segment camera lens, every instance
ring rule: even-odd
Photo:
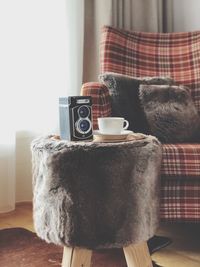
[[[77,123],[77,130],[81,133],[85,134],[89,132],[91,129],[91,121],[90,121],[87,119],[80,119]]]
[[[86,106],[82,106],[78,109],[78,113],[81,118],[85,118],[89,116],[90,112],[89,108]]]

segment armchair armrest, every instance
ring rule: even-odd
[[[83,85],[81,89],[81,95],[86,96],[91,96],[92,98],[93,105],[92,109],[93,109],[92,115],[93,119],[93,129],[98,129],[97,118],[100,117],[106,117],[111,116],[111,104],[109,92],[106,86],[101,83],[97,82],[90,82],[83,84]]]

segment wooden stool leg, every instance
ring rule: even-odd
[[[126,247],[123,247],[124,252],[126,261],[128,267],[153,267],[152,262],[152,260],[149,253],[148,247],[146,242],[141,242],[143,243],[135,244],[133,246],[133,244]]]
[[[68,247],[64,247],[62,263],[62,267],[90,267],[92,252],[91,250],[79,248],[75,247],[75,248]]]

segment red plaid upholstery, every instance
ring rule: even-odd
[[[161,215],[161,219],[173,221],[180,221],[199,222],[200,218],[200,144],[163,144],[163,155],[161,171],[162,178],[161,181],[161,205],[160,209]]]
[[[161,173],[165,176],[170,176],[171,178],[179,176],[180,177],[195,177],[199,179],[200,181],[200,144],[163,144],[163,156]]]
[[[93,109],[92,114],[93,112],[93,129],[97,129],[98,128],[97,123],[97,118],[100,117],[106,117],[111,116],[111,111],[110,98],[108,90],[106,86],[100,83],[96,82],[94,82],[84,83],[81,89],[81,94],[86,96],[90,96],[92,97]]]
[[[195,179],[192,177],[183,178],[178,177],[170,179],[167,177],[162,177],[161,182],[161,195],[160,214],[161,220],[165,221],[186,222],[198,222],[199,224],[200,218],[200,179]]]
[[[191,90],[192,97],[199,112],[200,110],[200,31],[180,33],[168,33],[170,34],[139,32],[133,32],[115,29],[107,26],[102,29],[101,52],[101,73],[108,72],[114,72],[131,76],[139,77],[146,76],[168,76],[173,78],[174,80],[183,85],[187,85]]]
[[[169,76],[175,79],[178,83],[186,85],[191,89],[191,94],[198,110],[200,111],[200,32],[172,33],[169,34],[155,33],[133,32],[115,29],[107,26],[102,29],[102,37],[100,55],[101,53],[101,73],[108,72],[114,72],[131,76]],[[200,144],[163,144],[163,157],[161,173],[161,203],[160,212],[162,220],[170,221],[191,222],[200,222]],[[103,85],[98,83],[86,83],[82,89],[82,94],[87,95],[92,95],[94,104],[93,108],[94,116],[94,128],[98,127],[96,118],[100,116],[111,116],[111,108],[109,96],[107,88]]]

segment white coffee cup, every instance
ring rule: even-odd
[[[121,117],[100,117],[102,118],[98,118],[98,120],[99,132],[103,134],[120,134],[129,127],[129,122],[123,118]],[[125,127],[124,125],[125,122]]]

